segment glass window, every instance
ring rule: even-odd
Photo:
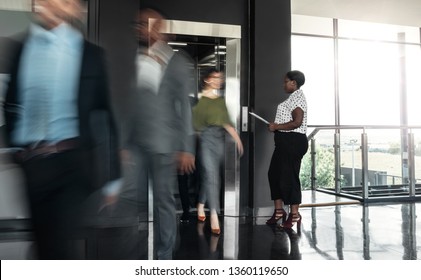
[[[408,125],[421,125],[420,104],[421,106],[421,84],[420,80],[421,66],[421,50],[420,46],[414,46],[410,45],[406,47],[405,53],[406,73],[406,81],[407,99],[408,121]]]
[[[334,48],[333,39],[301,36],[292,36],[292,68],[303,72],[306,78],[306,82],[302,88],[306,97],[308,105],[308,125],[332,125],[335,123],[334,84]]]
[[[338,56],[339,78],[339,95],[340,125],[400,125],[400,108],[399,87],[400,83],[399,62],[399,50],[397,44],[373,42],[348,40],[339,40],[339,52]]]
[[[327,28],[328,24],[324,17],[320,22],[311,17],[297,16],[292,20],[292,67],[305,72],[307,80],[303,88],[309,103],[309,125],[332,125],[335,120],[335,95],[338,99],[339,125],[356,125],[367,126],[372,125],[397,126],[401,124],[401,116],[407,116],[408,125],[421,126],[419,107],[421,103],[421,84],[419,77],[421,70],[420,28],[416,27],[400,26],[343,20],[338,20],[338,37],[334,36],[332,29]],[[402,164],[402,156],[401,129],[366,129],[368,148],[368,186],[404,184],[403,178],[408,175]],[[341,133],[340,146],[340,178],[333,178],[340,181],[343,192],[355,193],[354,186],[362,185],[361,129],[342,129]],[[317,187],[334,188],[336,182],[331,180],[334,176],[335,167],[332,131],[322,129],[316,136],[316,169]],[[420,157],[421,153],[421,129],[410,129],[414,133],[415,151],[415,176],[417,183],[421,181]],[[310,160],[308,154],[303,160],[302,180],[305,188],[310,188]],[[401,113],[401,95],[403,85],[406,90],[407,98],[406,111]],[[334,43],[337,43],[337,52],[335,55]],[[335,76],[338,84],[335,92]]]

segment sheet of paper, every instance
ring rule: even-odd
[[[249,112],[249,114],[250,114],[254,117],[267,124],[269,124],[269,121],[268,121],[260,116],[252,112]]]

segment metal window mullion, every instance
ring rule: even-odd
[[[411,197],[415,197],[415,185],[416,181],[415,176],[415,148],[414,135],[412,132],[408,133],[408,156],[409,186],[409,196]]]
[[[340,193],[341,191],[341,184],[340,175],[341,177],[340,168],[340,133],[338,132],[336,132],[334,137],[334,148],[335,168],[335,191],[336,193]]]
[[[340,115],[339,92],[339,77],[338,54],[338,20],[333,18],[333,28],[334,36],[333,40],[334,46],[334,87],[335,109],[335,125],[338,126],[340,125]],[[340,129],[336,129],[335,132],[334,146],[335,166],[335,192],[340,194],[341,190],[341,172],[340,165],[341,167],[340,150]]]
[[[368,199],[369,194],[369,190],[368,181],[369,183],[368,176],[368,140],[366,132],[364,131],[361,136],[361,143],[362,163],[362,196],[363,200],[364,200]]]
[[[340,125],[340,114],[339,93],[339,50],[338,43],[339,45],[338,38],[338,21],[337,19],[333,19],[333,26],[334,36],[333,40],[334,46],[334,94],[335,102],[335,125],[338,126]],[[339,133],[339,129],[337,132]]]
[[[316,163],[316,141],[313,137],[310,142],[311,144],[311,188],[312,190],[316,190],[317,187],[316,182],[317,184]]]

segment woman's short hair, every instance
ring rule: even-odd
[[[303,84],[304,86],[305,80],[305,75],[300,71],[296,70],[292,70],[292,71],[287,72],[286,77],[290,80],[296,81],[297,87],[298,88],[300,88]]]

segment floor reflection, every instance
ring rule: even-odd
[[[405,204],[401,206],[402,222],[402,245],[404,249],[403,260],[413,260],[417,259],[417,243],[416,232],[417,226],[416,221],[417,217],[416,212],[416,204]]]
[[[275,260],[300,260],[301,256],[299,248],[300,235],[296,233],[293,229],[283,229],[279,227],[272,227],[272,229],[274,236],[271,247],[270,255],[270,259]]]
[[[403,203],[405,204],[336,205],[320,207],[307,207],[300,209],[303,219],[300,235],[295,229],[285,230],[277,226],[268,226],[263,223],[268,217],[249,218],[239,217],[220,217],[222,235],[211,235],[209,220],[198,223],[194,212],[187,223],[179,223],[176,248],[174,258],[180,260],[221,260],[225,259],[254,260],[395,260],[416,260],[420,249],[421,239],[420,203]],[[85,244],[83,253],[86,259],[141,259],[146,260],[151,258],[149,251],[153,249],[150,230],[152,222],[137,223],[135,219],[113,227],[99,226],[88,229],[84,240]],[[30,234],[22,227],[16,227],[10,222],[0,221],[0,259],[33,259]]]

